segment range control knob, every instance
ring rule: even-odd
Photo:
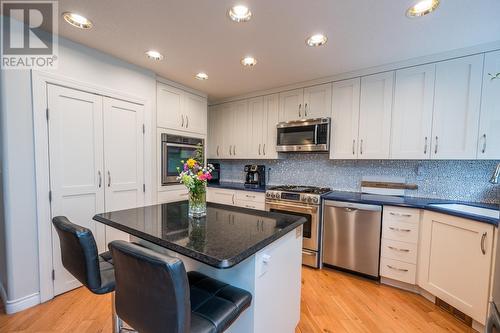
[[[271,197],[271,193],[267,192],[269,193],[266,193],[266,197],[269,198]]]
[[[320,200],[316,197],[314,197],[313,200],[314,203],[318,203],[319,201]]]
[[[301,199],[304,203],[307,199],[304,195]]]
[[[307,200],[308,203],[311,203],[312,202],[312,198],[310,197],[308,197]]]

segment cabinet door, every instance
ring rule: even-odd
[[[390,152],[390,141],[391,119],[394,72],[389,72],[363,77],[361,81],[360,115],[359,128],[359,158],[364,159],[385,159],[389,158]]]
[[[294,90],[283,92],[279,94],[279,101],[280,113],[279,118],[280,122],[300,119],[304,116],[303,103],[303,88]]]
[[[314,118],[329,117],[331,114],[332,92],[332,83],[320,85],[304,88],[304,111],[303,118],[308,119]]]
[[[248,146],[249,142],[248,137],[248,100],[238,101],[239,102],[232,103],[231,107],[231,111],[233,114],[232,135],[232,139],[233,145],[231,158],[245,158],[248,153]]]
[[[157,127],[182,130],[184,129],[184,121],[182,113],[183,107],[183,91],[167,85],[158,83],[157,90]]]
[[[203,97],[189,93],[185,93],[184,98],[184,127],[186,131],[202,134],[207,134],[207,99]]]
[[[266,129],[265,122],[266,118],[265,116],[264,101],[263,97],[259,97],[248,100],[248,152],[246,157],[255,159],[259,159],[264,157],[263,153],[264,137],[264,132]]]
[[[425,211],[423,219],[419,254],[418,285],[458,309],[482,324],[485,323],[487,311],[492,254],[494,226],[488,224],[472,221],[443,214]]]
[[[104,212],[103,154],[102,97],[89,93],[49,84],[47,88],[47,92],[49,115],[48,126],[49,132],[50,188],[52,193],[51,210],[51,216],[66,216],[72,222],[87,228],[94,234],[99,252],[105,250],[105,236],[104,225],[91,219],[95,214]],[[56,231],[52,228],[52,234],[54,281],[54,294],[58,295],[81,285],[62,265],[60,243]]]
[[[278,93],[273,95],[269,95],[264,97],[264,106],[266,119],[264,125],[265,134],[264,132],[263,154],[264,158],[269,159],[274,159],[278,158],[278,154],[276,150],[277,134],[276,126],[279,121],[279,97]]]
[[[479,129],[478,152],[477,157],[480,159],[500,159],[500,78],[492,81],[490,74],[494,75],[500,72],[500,51],[487,53],[485,57],[485,61],[483,77],[483,86],[481,112]]]
[[[230,103],[219,105],[219,114],[218,116],[220,127],[218,127],[222,136],[222,143],[220,155],[221,158],[232,158],[233,138],[233,134],[234,130],[233,126],[234,122],[234,113],[231,107]]]
[[[331,142],[330,159],[357,159],[358,155],[358,146],[357,142],[358,138],[359,116],[360,88],[360,78],[334,82],[332,92],[332,114],[331,137]]]
[[[435,72],[435,64],[429,64],[396,71],[394,99],[394,106],[392,114],[391,157],[392,159],[428,159],[430,156],[430,142],[431,138]]]
[[[234,205],[235,203],[235,191],[233,190],[224,189],[212,188],[208,187],[210,188],[207,188],[207,201],[209,202],[222,204],[229,205]]]
[[[208,150],[207,157],[215,159],[222,157],[222,138],[223,134],[221,120],[222,122],[221,113],[221,108],[218,106],[211,106],[208,111],[208,127],[207,144]]]
[[[476,158],[481,91],[483,60],[483,54],[441,62],[436,64],[436,74],[433,121],[433,143],[431,157],[435,159],[472,159]]]
[[[143,146],[144,142],[143,123],[143,106],[123,101],[105,97],[103,102],[104,124],[104,145],[105,189],[105,204],[106,212],[136,207],[144,205],[144,194],[143,190],[144,178],[144,157]],[[128,234],[111,228],[106,228],[106,243],[118,239],[128,240]]]
[[[169,186],[172,187],[176,187],[173,189],[166,189],[168,190],[158,192],[158,204],[173,202],[179,201],[183,201],[188,200],[188,192],[187,188],[182,185],[183,186]]]

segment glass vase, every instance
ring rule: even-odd
[[[188,201],[189,199],[189,206],[188,213],[189,217],[200,218],[206,216],[206,187],[204,186],[201,188],[199,188],[194,191],[190,191]]]

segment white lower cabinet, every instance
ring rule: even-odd
[[[189,199],[188,198],[188,192],[187,188],[183,185],[172,185],[174,186],[169,186],[169,188],[163,191],[159,191],[158,194],[158,204],[180,201]]]
[[[210,186],[207,190],[207,201],[210,202],[252,209],[261,210],[265,210],[265,194],[260,192],[246,191],[232,190],[228,189],[210,188]]]
[[[489,284],[492,266],[492,260],[494,229],[492,225],[486,224],[435,212],[425,211],[423,217],[419,251],[418,274],[418,285],[425,290],[456,308],[480,323],[484,325],[486,321],[489,290]]]

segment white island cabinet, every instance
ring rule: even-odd
[[[421,227],[421,237],[419,251],[418,276],[418,285],[425,290],[461,311],[484,326],[486,320],[493,249],[494,226],[444,214],[427,211],[425,210]]]

